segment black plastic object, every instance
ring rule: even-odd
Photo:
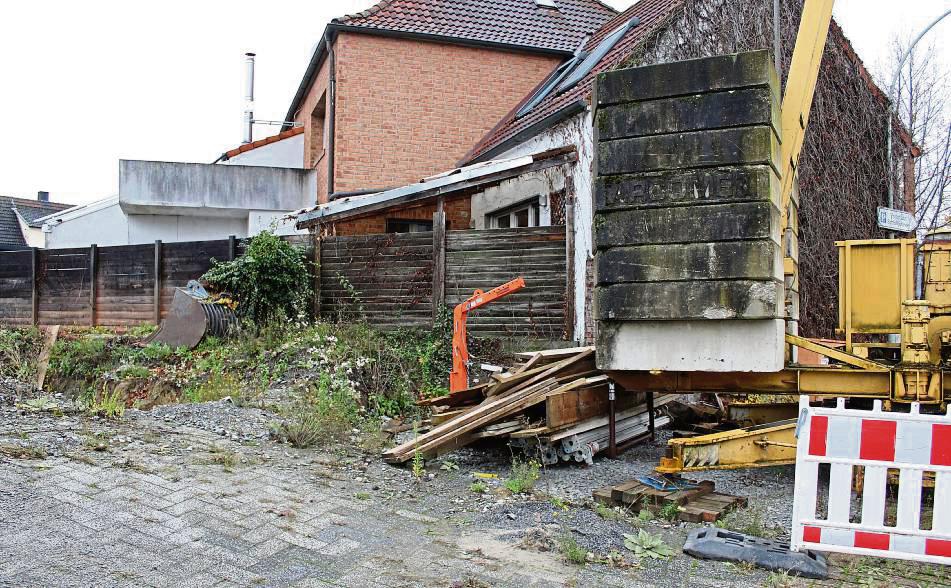
[[[787,572],[791,575],[823,580],[828,578],[828,569],[827,558],[819,553],[810,551],[792,552],[788,543],[765,539],[732,531],[711,527],[697,529],[690,533],[683,547],[683,551],[695,557],[720,561],[747,562],[772,571]]]

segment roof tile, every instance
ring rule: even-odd
[[[637,16],[642,22],[629,31],[606,55],[594,68],[575,85],[561,93],[553,92],[522,117],[517,118],[516,114],[522,105],[532,98],[534,90],[473,148],[463,161],[470,162],[491,151],[536,124],[556,114],[571,105],[589,98],[595,78],[599,73],[614,69],[626,61],[640,43],[678,9],[683,5],[683,0],[641,0],[625,11],[610,19],[591,35],[585,46],[585,51],[592,51],[606,37],[624,23]],[[545,85],[547,79],[539,83],[539,88]]]
[[[383,0],[367,10],[359,13],[335,19],[334,24],[352,27],[448,37],[475,42],[511,45],[553,51],[572,52],[586,36],[618,13],[598,0],[556,0],[559,9],[540,8],[534,0]]]

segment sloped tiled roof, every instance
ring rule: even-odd
[[[641,0],[625,11],[608,21],[590,37],[583,50],[588,52],[593,51],[603,39],[631,19],[637,17],[641,22],[620,39],[598,64],[575,85],[561,93],[553,92],[522,117],[515,117],[521,106],[531,99],[535,91],[530,94],[478,143],[462,162],[470,162],[488,154],[505,143],[575,104],[589,98],[595,78],[599,73],[615,69],[630,57],[639,44],[660,26],[683,5],[683,0]],[[543,87],[548,80],[544,80],[538,87]]]
[[[586,36],[618,13],[598,0],[555,0],[558,9],[541,7],[533,0],[384,0],[365,11],[333,20],[333,24],[344,26],[450,38],[482,43],[498,44],[552,51],[572,52]]]
[[[0,247],[7,246],[26,246],[17,214],[18,212],[30,226],[38,226],[34,221],[45,216],[73,207],[74,205],[0,196]]]
[[[272,144],[279,141],[304,133],[304,127],[296,127],[271,136],[257,140],[250,143],[244,144],[234,149],[228,151],[223,155],[222,159],[228,159],[257,148]]]

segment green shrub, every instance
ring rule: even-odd
[[[62,378],[87,380],[94,378],[111,367],[110,354],[105,341],[101,336],[81,336],[74,339],[61,339],[57,341],[52,350],[49,366],[51,372]]]
[[[227,292],[238,301],[236,313],[258,325],[263,325],[271,319],[282,317],[294,319],[306,314],[311,295],[311,287],[304,249],[292,245],[272,233],[262,232],[246,241],[245,253],[233,261],[223,262],[213,260],[212,268],[201,277],[218,291]]]

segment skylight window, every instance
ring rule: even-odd
[[[555,9],[556,11],[559,7],[554,0],[535,0],[536,5],[541,8]]]
[[[640,23],[640,19],[636,17],[631,19],[616,29],[607,37],[589,54],[584,59],[560,84],[557,88],[556,92],[562,92],[574,86],[589,73],[593,70],[593,69],[629,31]]]
[[[629,31],[641,22],[639,18],[634,17],[616,29],[609,35],[591,52],[585,52],[581,49],[588,43],[584,41],[571,59],[563,64],[553,73],[539,90],[516,113],[516,118],[523,117],[551,94],[564,92],[574,86],[593,70],[594,68]],[[546,0],[535,0],[541,2]]]

